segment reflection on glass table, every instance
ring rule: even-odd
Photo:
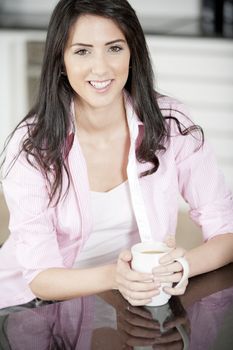
[[[231,350],[233,346],[233,334],[232,330],[233,318],[233,263],[224,268],[190,279],[189,287],[184,295],[180,297],[172,297],[167,305],[160,307],[133,307],[116,291],[111,291],[97,295],[79,298],[62,302],[47,303],[43,302],[41,306],[35,307],[36,303],[0,310],[0,349],[7,350],[54,350],[58,349],[71,350],[111,350],[123,349],[146,350],[153,349],[182,350],[187,349],[194,350],[201,349],[206,350],[211,349]]]

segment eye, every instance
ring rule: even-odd
[[[124,49],[122,47],[118,45],[113,45],[115,46],[111,46],[109,49],[110,51],[116,53],[121,51]]]
[[[89,52],[87,49],[78,49],[80,50],[76,50],[74,53],[79,55],[81,56],[85,56],[90,53]]]

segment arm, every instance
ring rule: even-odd
[[[168,264],[155,269],[155,276],[160,282],[165,279],[158,274],[170,271],[174,273],[170,278],[171,282],[176,282],[180,281],[182,269],[179,263],[174,262],[174,258],[181,256],[185,256],[190,266],[190,277],[216,269],[225,265],[233,261],[233,202],[232,195],[225,183],[224,178],[219,169],[214,155],[206,140],[201,148],[198,134],[183,136],[176,132],[176,130],[172,130],[174,137],[171,138],[171,143],[177,168],[177,177],[179,190],[183,198],[190,205],[190,217],[202,230],[205,243],[198,247],[186,252],[182,248],[177,248],[165,258],[161,259],[161,263]],[[185,116],[186,112],[182,111],[182,107],[177,106],[181,109],[176,116],[185,126],[190,126],[190,122]],[[170,294],[182,294],[184,290],[166,289]]]
[[[153,275],[149,274],[132,271],[130,267],[131,253],[127,251],[121,253],[116,264],[87,269],[76,269],[54,268],[48,269],[41,272],[30,282],[30,287],[35,295],[42,299],[51,300],[63,300],[103,292],[112,289],[118,289],[125,298],[135,305],[143,305],[149,302],[152,296],[158,294],[157,286],[153,281]]]
[[[107,265],[99,267],[87,269],[76,269],[54,268],[48,269],[41,272],[34,278],[30,284],[30,287],[33,293],[38,297],[45,300],[64,300],[71,299],[76,297],[94,294],[113,289],[114,285],[114,278],[116,267],[115,265]]]
[[[160,259],[161,265],[153,269],[153,272],[156,280],[160,282],[164,282],[168,281],[173,282],[177,282],[181,279],[182,273],[182,268],[179,263],[174,261],[174,259],[181,256],[185,256],[188,262],[190,271],[188,276],[191,277],[205,273],[219,268],[232,262],[233,260],[233,234],[231,233],[229,234],[224,234],[216,236],[211,239],[205,243],[191,250],[186,252],[181,248],[177,248],[173,250],[168,254]],[[180,295],[184,294],[187,284],[183,284],[180,288],[165,288],[165,291],[173,295]],[[169,275],[161,276],[165,273],[169,273]]]
[[[46,269],[55,267],[60,268],[64,267],[63,258],[60,252],[57,237],[53,211],[48,205],[49,198],[46,183],[44,178],[40,171],[27,162],[24,152],[20,152],[22,142],[27,129],[24,127],[17,129],[8,146],[5,163],[3,169],[3,189],[6,201],[10,214],[9,227],[14,244],[14,252],[16,269],[21,271],[23,280],[22,287],[26,283],[30,283],[35,276],[40,272]]]
[[[188,261],[190,269],[190,277],[211,271],[230,263],[233,261],[233,233],[218,235],[209,240],[205,243],[198,247],[186,252],[185,256]]]
[[[18,155],[19,146],[25,133],[22,128],[17,131],[9,144],[5,166],[5,177],[3,183],[4,191],[10,213],[10,225],[11,237],[14,237],[15,247],[14,253],[16,258],[17,269],[22,271],[22,284],[25,289],[27,283],[34,294],[42,299],[59,300],[69,299],[83,295],[93,294],[111,289],[118,289],[123,293],[125,297],[130,298],[140,304],[145,300],[149,301],[150,299],[157,291],[153,282],[149,283],[144,282],[153,279],[153,277],[131,271],[129,263],[131,259],[131,255],[126,253],[126,258],[122,255],[118,260],[117,264],[82,270],[67,268],[64,263],[58,239],[56,223],[53,208],[48,207],[48,195],[45,180],[40,171],[28,164],[23,153],[18,156],[14,165],[8,174],[7,169],[14,157]]]
[[[192,135],[182,136],[178,135],[172,139],[176,163],[179,188],[180,193],[184,199],[190,206],[190,217],[202,230],[203,236],[205,243],[198,247],[189,251],[185,255],[189,263],[190,269],[190,277],[216,269],[225,265],[233,261],[233,196],[226,183],[223,175],[219,169],[214,153],[206,140],[200,149],[199,147],[198,134],[193,133]]]

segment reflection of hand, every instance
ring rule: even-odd
[[[175,248],[172,250],[167,254],[163,256],[160,260],[160,265],[154,268],[152,272],[153,272],[155,281],[159,283],[167,283],[171,282],[173,283],[177,283],[181,280],[182,276],[182,269],[183,271],[182,265],[178,262],[174,260],[177,258],[184,257],[186,251],[182,248]],[[188,280],[185,280],[179,288],[169,287],[165,287],[163,288],[165,292],[171,295],[180,295],[184,294],[185,291],[188,284]]]
[[[153,278],[153,274],[148,273],[144,273],[133,271],[130,266],[130,262],[132,258],[131,251],[125,251],[120,254],[118,259],[116,271],[116,279],[117,287],[120,292],[124,297],[130,304],[135,306],[144,305],[150,302],[152,297],[159,294],[158,288],[160,287],[160,283],[154,282]]]
[[[185,316],[181,316],[183,317],[176,317],[170,321],[167,322],[163,325],[164,331],[161,336],[156,339],[155,340],[153,347],[153,349],[160,350],[183,350],[184,348],[184,344],[181,332],[186,333],[186,337],[189,335],[190,331],[190,326],[188,318]]]
[[[186,316],[174,316],[172,320],[165,322],[163,326],[163,331],[160,330],[160,324],[155,319],[154,321],[151,314],[148,310],[141,307],[134,307],[129,305],[123,310],[122,308],[120,312],[117,312],[118,330],[120,332],[122,340],[126,346],[132,347],[137,346],[150,346],[154,349],[181,350],[183,349],[183,342],[182,337],[178,329],[182,327],[188,328],[189,323]]]
[[[155,339],[161,336],[160,327],[159,323],[152,319],[151,313],[147,310],[143,308],[139,307],[134,307],[128,304],[127,308],[117,313],[117,318],[118,330],[125,345],[132,347],[137,346],[151,346],[155,343]]]

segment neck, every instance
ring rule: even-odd
[[[77,125],[77,129],[79,136],[83,137],[87,136],[88,137],[100,137],[106,139],[104,140],[114,138],[120,133],[128,128],[127,125],[126,114],[124,105],[123,96],[121,98],[109,106],[98,108],[92,108],[91,106],[85,105],[85,106],[81,103],[75,101],[75,116]]]

